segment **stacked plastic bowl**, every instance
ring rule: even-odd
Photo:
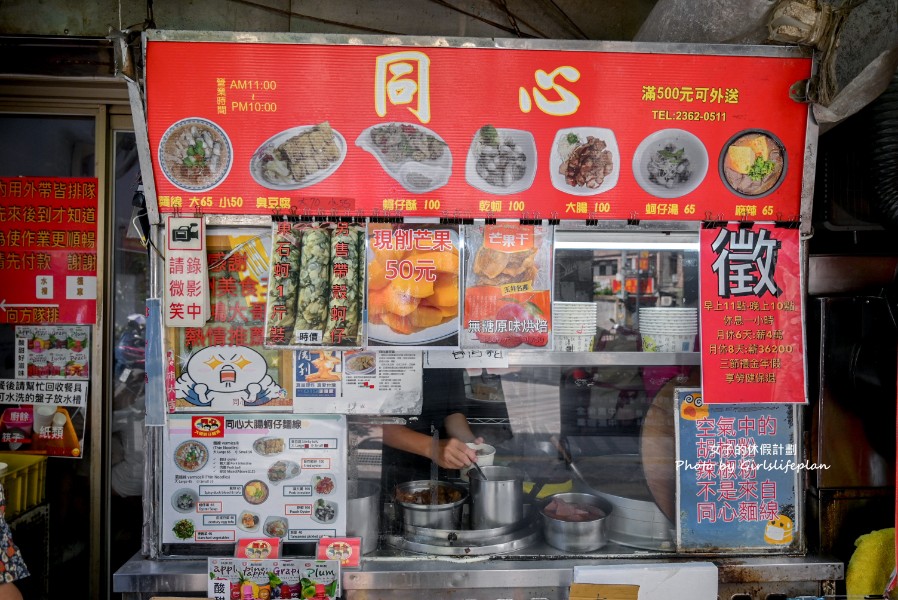
[[[554,348],[559,351],[576,352],[592,352],[597,325],[596,304],[591,302],[553,302],[553,316]]]
[[[639,330],[642,340],[642,350],[648,352],[694,352],[696,337],[698,332],[697,317],[697,309],[693,308],[659,307],[645,307],[639,309]]]

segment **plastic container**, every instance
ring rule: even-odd
[[[4,489],[6,500],[6,510],[5,517],[7,521],[43,502],[45,498],[45,487],[47,456],[25,455],[13,453],[0,453],[0,461],[9,465],[5,471],[0,472],[0,482]]]
[[[566,352],[588,352],[593,350],[594,344],[594,335],[590,334],[586,335],[558,335],[556,334],[554,338],[555,345],[554,350]]]

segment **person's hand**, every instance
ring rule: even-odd
[[[476,460],[476,452],[465,443],[455,438],[440,440],[435,460],[440,467],[448,469],[460,469],[469,465]]]
[[[15,584],[11,583],[0,583],[0,600],[23,600],[23,597],[18,589]]]

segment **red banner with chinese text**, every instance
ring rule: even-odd
[[[803,343],[803,311],[798,230],[763,226],[742,228],[734,224],[721,228],[703,229],[701,233],[700,258],[700,309],[702,368],[702,389],[706,403],[759,403],[764,402],[807,403]]]
[[[19,178],[0,178],[0,270],[5,278],[0,294],[0,323],[55,323],[96,324],[98,186],[96,178],[23,177]]]
[[[440,48],[168,41],[150,39],[147,44],[147,96],[148,132],[160,211],[241,214],[279,213],[584,219],[733,220],[744,218],[798,218],[808,106],[790,99],[790,87],[810,77],[811,61],[804,58],[482,48]],[[202,55],[203,69],[184,69],[185,57]]]

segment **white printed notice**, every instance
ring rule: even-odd
[[[304,413],[323,413],[385,415],[420,415],[422,404],[422,353],[412,351],[313,351],[299,350],[295,352],[294,410]]]
[[[424,356],[424,368],[509,368],[508,352],[503,349],[487,349],[459,350],[449,351],[425,351]]]
[[[242,537],[266,536],[280,539],[284,542],[313,542],[324,536],[346,535],[346,452],[347,429],[345,415],[303,415],[260,413],[222,415],[170,415],[164,455],[170,458],[164,469],[162,537],[163,544],[236,543]]]

